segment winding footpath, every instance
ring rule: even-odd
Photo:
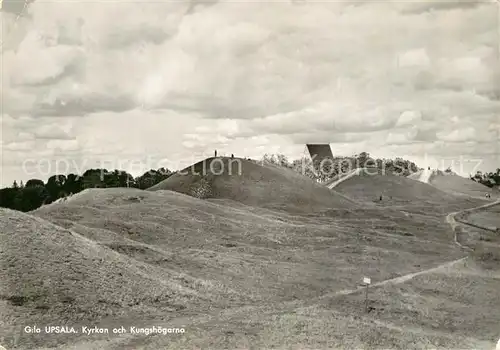
[[[454,240],[455,244],[464,249],[469,251],[473,250],[471,248],[464,245],[459,242],[457,228],[459,224],[456,219],[456,215],[463,213],[484,209],[500,204],[500,200],[497,200],[497,201],[476,207],[456,212],[453,212],[447,215],[446,218],[447,223],[450,224],[451,227],[454,233]],[[472,226],[466,222],[461,222],[461,224]]]
[[[338,185],[346,180],[347,180],[352,177],[360,174],[364,169],[365,168],[357,168],[347,173],[340,178],[334,181],[335,182],[327,183],[325,186],[330,189],[332,189]]]

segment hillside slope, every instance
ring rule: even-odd
[[[116,252],[76,233],[62,228],[38,217],[6,209],[0,209],[0,343],[10,348],[13,341],[12,334],[21,334],[22,327],[29,325],[88,325],[96,321],[105,319],[116,320],[125,314],[129,317],[145,315],[149,316],[167,313],[175,313],[179,308],[188,305],[199,305],[200,301],[207,304],[210,299],[183,285],[181,275],[158,269]],[[44,334],[38,337],[34,334],[23,334],[20,344],[24,344],[23,349],[42,343],[46,346],[53,341],[60,343],[62,335],[57,341]],[[69,334],[70,339],[77,336]]]
[[[486,186],[458,175],[452,172],[446,172],[439,170],[431,170],[425,169],[408,176],[408,178],[427,183],[439,189],[440,190],[456,196],[462,196],[471,197],[479,199],[486,199],[486,193],[490,193],[492,200],[498,197],[498,192],[497,192]]]
[[[170,190],[202,198],[210,198],[229,199],[249,205],[273,209],[281,209],[291,212],[313,212],[331,208],[339,208],[350,209],[360,207],[355,202],[337,193],[322,186],[310,179],[289,169],[282,168],[271,165],[260,165],[250,161],[238,158],[233,159],[227,158],[209,158],[185,169],[149,189],[149,191]]]
[[[492,200],[498,196],[498,193],[493,191],[492,189],[488,187],[471,180],[452,173],[448,174],[441,171],[437,171],[432,174],[429,181],[430,184],[441,190],[452,194],[480,198],[485,198],[485,193],[491,193]]]
[[[441,215],[452,211],[475,206],[482,204],[484,202],[479,199],[459,197],[435,188],[429,184],[400,176],[375,174],[373,175],[362,172],[358,176],[354,176],[346,180],[335,187],[337,191],[358,201],[367,201],[376,203],[382,206],[398,206],[431,214],[434,213]],[[382,195],[382,201],[379,200]]]

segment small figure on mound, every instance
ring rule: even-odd
[[[379,199],[381,202],[383,198],[382,195],[380,195]]]
[[[215,150],[214,155],[215,153],[215,157],[217,157],[217,150]]]
[[[234,154],[231,154],[231,159],[234,159]]]

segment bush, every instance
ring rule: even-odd
[[[190,195],[196,198],[202,199],[206,199],[212,197],[212,189],[210,183],[206,180],[202,178],[199,182],[193,185],[190,190]]]

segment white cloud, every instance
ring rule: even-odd
[[[421,47],[420,49],[416,49],[408,51],[400,55],[398,59],[398,63],[400,67],[420,67],[425,68],[430,64],[430,60],[425,49]]]
[[[80,149],[80,146],[77,140],[61,140],[57,139],[55,140],[51,140],[47,142],[46,147],[49,149],[58,149],[64,151],[74,151]]]
[[[30,151],[34,148],[34,144],[35,145],[33,141],[22,141],[20,142],[13,142],[3,145],[2,146],[3,149],[11,151]]]
[[[438,132],[437,135],[440,140],[452,142],[460,142],[471,141],[475,140],[476,136],[476,132],[474,128],[470,127],[467,128],[459,129],[458,130]]]
[[[61,77],[69,66],[76,61],[81,53],[81,50],[77,48],[63,45],[57,46],[46,46],[46,39],[39,33],[35,31],[30,31],[19,45],[16,54],[11,53],[5,58],[8,64],[17,74],[10,76],[12,85],[29,85],[46,84]]]
[[[398,120],[396,124],[397,127],[412,125],[420,124],[422,121],[422,115],[420,111],[419,111],[407,110],[409,111],[405,111],[400,115]]]
[[[46,124],[36,128],[35,134],[36,138],[40,139],[55,140],[70,140],[75,139],[71,132],[71,128],[72,128],[71,124],[61,125],[54,123],[52,124]]]
[[[386,139],[388,144],[397,144],[412,143],[418,133],[418,129],[416,128],[412,128],[408,130],[403,132],[390,132],[388,135]]]

